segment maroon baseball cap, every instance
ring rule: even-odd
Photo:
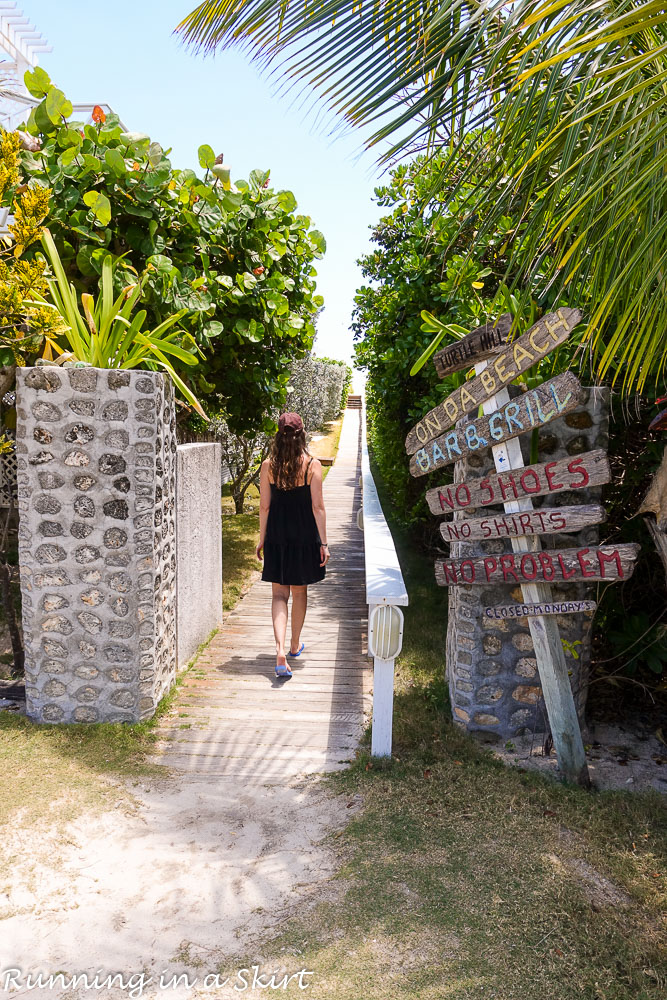
[[[297,433],[303,430],[303,421],[299,414],[294,412],[287,412],[280,415],[278,422],[279,431],[284,432],[287,430],[291,432]]]

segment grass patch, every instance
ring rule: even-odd
[[[309,449],[310,453],[318,458],[335,458],[338,450],[343,421],[343,415],[335,420],[325,424],[324,427],[315,433],[316,440],[311,440],[309,444]]]
[[[533,1000],[656,1000],[664,995],[667,973],[660,937],[665,901],[665,803],[658,793],[609,792],[593,794],[502,763],[451,722],[444,677],[446,613],[445,591],[435,586],[431,561],[418,554],[409,537],[392,526],[409,592],[403,652],[397,670],[394,718],[394,757],[388,762],[370,759],[368,733],[351,769],[326,776],[334,791],[361,797],[363,809],[332,841],[342,860],[331,894],[285,925],[271,946],[275,962],[312,970],[313,995],[355,1000],[365,994],[377,1000]],[[301,995],[295,983],[284,994]]]
[[[223,611],[230,611],[256,577],[261,566],[255,556],[255,549],[259,536],[259,491],[253,486],[248,488],[244,510],[249,512],[238,515],[234,513],[234,505],[228,485],[223,487],[222,508],[222,547],[223,569]]]

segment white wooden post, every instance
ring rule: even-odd
[[[375,656],[374,661],[372,735],[371,750],[372,757],[390,757],[392,744],[393,704],[394,680],[394,660],[385,660]]]
[[[374,609],[381,605],[408,606],[408,597],[391,533],[384,517],[370,469],[366,437],[365,407],[362,411],[362,522],[364,535],[366,595],[368,607],[369,631]],[[391,757],[394,683],[394,660],[374,656],[373,702],[371,752],[372,756]]]
[[[562,644],[556,618],[547,616],[528,617],[528,623],[535,651],[546,709],[561,772],[566,780],[588,787],[590,782],[584,748]],[[491,447],[497,472],[501,472],[524,467],[519,437]],[[552,602],[552,591],[548,583],[522,583],[522,594],[524,603],[537,603]],[[542,550],[541,540],[538,535],[511,537],[514,552],[529,552]],[[509,401],[509,393],[506,387],[482,405],[484,413],[491,414]],[[509,513],[533,509],[532,499],[526,498],[504,503],[504,510]],[[474,365],[477,375],[487,367],[487,360]]]

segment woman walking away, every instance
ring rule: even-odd
[[[277,657],[275,672],[278,677],[292,677],[292,672],[287,663],[287,655],[297,657],[304,651],[300,638],[306,612],[308,585],[324,579],[330,555],[326,540],[326,515],[322,492],[322,469],[320,461],[308,454],[302,418],[296,413],[284,413],[279,417],[278,430],[271,447],[269,458],[262,463],[260,477],[260,538],[256,550],[258,560],[264,559],[262,580],[272,582],[272,615]],[[289,598],[292,594],[291,639],[288,654],[285,648]]]

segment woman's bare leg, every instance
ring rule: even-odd
[[[277,665],[286,666],[285,640],[286,636],[288,612],[288,600],[290,592],[290,586],[272,583],[272,619],[276,643]]]
[[[300,644],[300,637],[303,626],[307,608],[307,585],[302,586],[292,586],[291,636],[290,651],[292,654],[298,652]]]

